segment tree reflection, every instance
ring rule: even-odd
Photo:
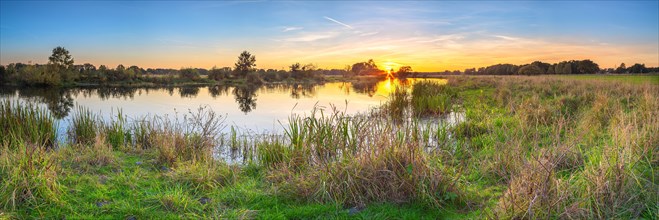
[[[211,97],[215,98],[219,96],[225,96],[229,94],[229,87],[225,85],[214,85],[216,86],[212,86],[208,87],[209,95],[210,93]]]
[[[361,82],[353,82],[352,85],[354,91],[358,93],[362,93],[366,94],[370,97],[372,97],[376,92],[378,88],[377,89],[377,85],[378,81],[365,81]]]
[[[316,85],[304,84],[292,84],[290,88],[290,96],[295,99],[299,99],[301,97],[314,97],[316,94]]]
[[[196,97],[198,94],[200,89],[198,88],[200,87],[187,86],[185,87],[180,87],[179,89],[179,93],[181,97],[186,98],[184,97],[192,98]]]
[[[0,93],[4,95],[10,95],[17,94],[19,98],[27,100],[31,102],[41,103],[45,104],[47,108],[50,112],[52,116],[58,119],[61,119],[67,116],[74,104],[73,99],[71,94],[72,92],[71,90],[60,88],[3,88]]]
[[[256,100],[257,102],[256,95],[256,91],[259,87],[251,86],[238,86],[233,88],[233,93],[236,101],[239,105],[239,109],[246,114],[256,108]]]

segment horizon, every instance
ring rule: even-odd
[[[67,48],[78,64],[89,63],[113,68],[120,64],[145,68],[204,68],[232,66],[239,54],[245,50],[256,56],[258,69],[286,69],[293,63],[312,63],[323,69],[342,69],[347,65],[372,59],[383,69],[411,66],[417,72],[440,72],[482,67],[503,63],[519,65],[537,61],[556,63],[561,61],[590,59],[604,68],[615,68],[621,63],[627,64],[642,63],[648,66],[659,66],[659,1],[547,2],[296,2],[14,2],[2,1],[0,6],[0,64],[19,63],[45,63],[53,48],[59,46]],[[54,16],[62,19],[53,21]]]

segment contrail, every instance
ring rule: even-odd
[[[341,25],[346,27],[350,29],[354,29],[353,27],[347,24],[341,22],[329,17],[325,16],[323,17],[328,20]]]

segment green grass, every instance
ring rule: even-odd
[[[236,182],[220,187],[193,187],[171,177],[176,170],[164,170],[154,163],[154,155],[150,153],[134,154],[114,151],[114,155],[118,160],[118,166],[99,166],[90,172],[81,172],[77,169],[64,165],[58,181],[63,188],[58,196],[60,203],[32,207],[26,206],[20,207],[14,212],[5,212],[8,216],[23,217],[30,216],[40,218],[102,218],[121,219],[133,216],[140,220],[156,217],[166,219],[193,218],[242,218],[273,219],[308,218],[394,218],[419,219],[438,219],[443,213],[438,210],[431,210],[415,205],[406,205],[402,206],[386,203],[370,206],[354,215],[349,214],[349,208],[334,204],[322,204],[310,202],[301,202],[276,196],[262,180],[262,174],[250,175],[239,173]],[[63,164],[70,162],[65,160]]]
[[[659,75],[656,74],[652,75],[631,75],[627,74],[619,75],[621,74],[599,75],[574,74],[572,75],[550,75],[550,77],[555,77],[561,79],[570,79],[588,81],[616,82],[636,84],[643,84],[647,83],[657,85],[659,84]]]
[[[6,145],[10,148],[16,148],[18,145],[33,144],[41,146],[54,147],[55,143],[56,129],[56,122],[54,117],[50,115],[46,109],[35,106],[31,104],[25,104],[18,102],[11,102],[7,100],[0,102],[0,134],[0,145]]]

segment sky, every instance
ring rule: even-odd
[[[77,64],[89,63],[111,67],[136,65],[145,68],[176,68],[189,67],[204,68],[232,66],[241,52],[246,50],[256,56],[257,68],[287,69],[293,63],[311,63],[321,68],[343,69],[347,65],[372,59],[383,69],[411,66],[415,70],[424,72],[465,69],[502,63],[523,64],[538,60],[551,63],[567,60],[591,59],[603,67],[615,67],[624,62],[629,66],[634,63],[643,63],[647,66],[659,66],[659,1],[468,1],[464,2],[442,1],[358,1],[354,2],[328,1],[200,1],[196,2],[152,1],[133,2],[125,1],[0,1],[0,64],[5,65],[16,62],[46,63],[54,47],[62,46],[69,50]]]

